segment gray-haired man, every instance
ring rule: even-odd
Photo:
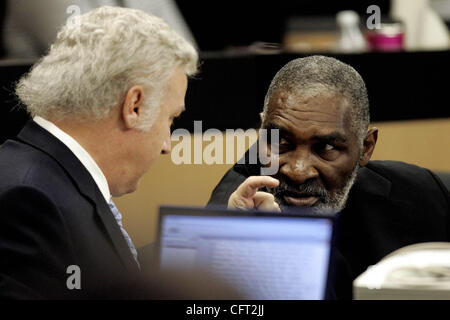
[[[78,24],[63,27],[51,49],[17,85],[17,94],[33,118],[16,137],[3,145],[0,154],[0,298],[57,298],[83,295],[101,297],[105,290],[120,279],[139,272],[139,261],[132,241],[122,226],[122,217],[110,198],[134,191],[143,175],[160,155],[170,152],[170,127],[174,119],[183,111],[188,76],[196,72],[198,56],[194,48],[160,19],[137,10],[109,7],[102,7],[81,16]]]

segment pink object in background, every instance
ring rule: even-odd
[[[368,44],[371,51],[400,51],[404,50],[404,34],[403,27],[399,22],[394,24],[381,24],[380,27],[381,28],[370,30],[366,33],[366,39]]]

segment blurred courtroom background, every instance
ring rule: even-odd
[[[352,65],[366,81],[371,105],[372,123],[381,130],[373,159],[401,160],[438,171],[450,171],[450,109],[448,95],[448,80],[450,73],[450,53],[448,28],[450,24],[450,0],[353,0],[331,1],[316,0],[263,2],[257,1],[205,1],[157,0],[151,1],[12,0],[0,2],[0,96],[2,100],[0,111],[0,144],[17,133],[28,118],[14,96],[14,84],[46,50],[54,38],[59,27],[69,16],[66,10],[70,4],[79,5],[82,13],[95,6],[105,4],[138,7],[158,14],[199,48],[202,63],[199,75],[190,80],[186,101],[187,110],[177,122],[175,128],[185,128],[193,132],[193,120],[202,120],[203,132],[211,127],[221,130],[258,128],[264,95],[273,76],[288,61],[298,57],[314,54],[330,55]],[[158,207],[163,204],[193,205],[204,206],[212,190],[231,164],[175,165],[168,154],[161,157],[143,178],[137,192],[114,200],[124,216],[125,227],[138,247],[154,241]],[[367,11],[370,5],[378,5],[380,17],[378,28],[370,29],[367,23],[376,11]],[[199,134],[191,139],[202,139]]]

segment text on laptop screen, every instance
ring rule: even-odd
[[[206,269],[236,288],[250,299],[323,299],[326,287],[330,253],[332,230],[331,220],[301,217],[277,217],[261,216],[257,217],[164,215],[161,226],[161,237],[160,268],[183,266],[183,269]]]

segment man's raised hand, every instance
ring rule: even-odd
[[[268,211],[281,211],[279,205],[275,201],[274,196],[270,193],[258,191],[260,188],[267,187],[273,188],[278,186],[279,182],[278,180],[268,176],[251,176],[244,181],[231,195],[228,201],[228,209],[238,209],[245,210],[254,209]]]

